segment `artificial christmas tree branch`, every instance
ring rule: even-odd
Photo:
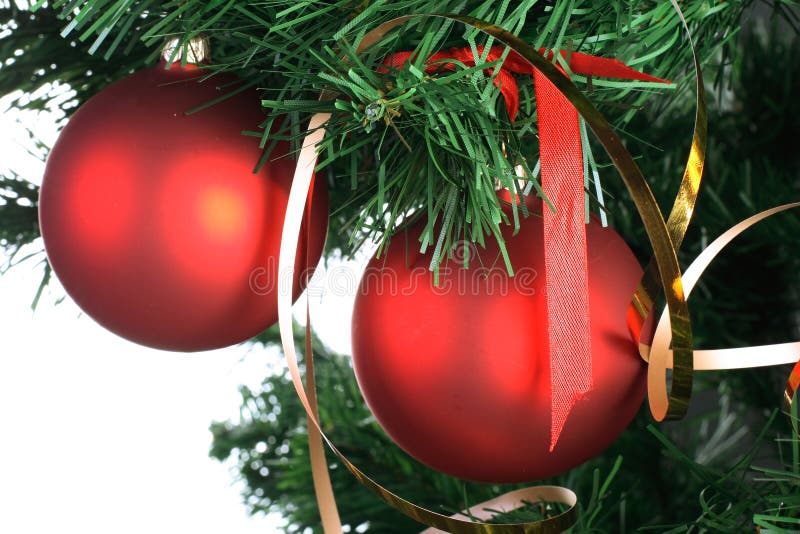
[[[376,65],[392,51],[415,50],[417,70],[431,52],[467,41],[472,48],[492,43],[470,29],[461,33],[445,22],[414,25],[361,60],[354,61],[354,50],[367,27],[389,19],[399,9],[429,14],[453,6],[439,1],[421,0],[402,2],[379,1],[362,4],[344,1],[321,4],[270,3],[266,4],[132,1],[118,2],[109,10],[104,1],[93,0],[76,3],[58,1],[33,13],[47,17],[49,32],[57,29],[79,48],[92,53],[101,64],[100,54],[124,71],[139,66],[144,59],[157,57],[157,48],[167,36],[177,36],[181,47],[202,30],[213,40],[215,66],[234,71],[265,90],[265,105],[272,109],[259,134],[268,159],[272,140],[283,136],[297,142],[306,111],[334,111],[320,165],[327,167],[338,211],[333,214],[331,244],[350,254],[366,237],[383,242],[400,222],[417,215],[423,204],[429,221],[443,221],[446,203],[429,202],[442,181],[453,187],[462,207],[452,212],[443,244],[446,253],[460,238],[480,243],[499,236],[498,225],[514,222],[496,219],[500,211],[491,189],[496,179],[515,189],[513,167],[521,163],[529,176],[536,150],[535,108],[531,86],[524,82],[521,93],[521,116],[512,129],[497,101],[498,93],[482,73],[486,65],[459,70],[445,80],[429,77],[418,78],[409,70],[379,76]],[[632,6],[592,2],[491,2],[486,0],[465,2],[459,12],[480,17],[519,34],[536,46],[568,49],[617,58],[654,75],[681,81],[689,55],[685,47],[675,46],[680,24],[664,3],[644,2]],[[735,24],[749,0],[712,6],[696,3],[684,6],[704,63],[720,53],[728,55]],[[592,97],[617,127],[624,127],[644,104],[662,109],[670,99],[638,91],[636,83],[604,88],[601,81],[591,79]],[[346,99],[313,109],[306,107],[320,88],[342,91]],[[371,105],[378,100],[391,101],[397,114],[386,126],[380,109],[375,117]],[[106,82],[95,68],[88,90],[95,91]],[[21,27],[9,34],[9,46],[16,46],[26,34]],[[350,58],[347,70],[341,71],[341,56]],[[33,48],[24,57],[45,57]],[[47,54],[58,62],[63,53],[52,51]],[[409,154],[406,144],[425,148]],[[117,78],[122,72],[112,72],[105,80]]]

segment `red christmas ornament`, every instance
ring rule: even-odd
[[[603,451],[628,425],[642,403],[646,389],[646,372],[626,323],[626,311],[643,270],[619,234],[593,220],[587,227],[593,387],[572,409],[554,449],[550,451],[551,386],[546,315],[542,217],[534,214],[523,220],[517,236],[509,229],[502,232],[516,276],[508,277],[497,243],[489,239],[485,248],[467,247],[441,263],[440,286],[434,286],[429,254],[420,254],[418,239],[425,226],[419,223],[394,238],[385,254],[370,261],[356,297],[352,331],[355,374],[366,401],[381,426],[398,445],[421,462],[452,476],[483,482],[521,482],[549,477],[567,471]],[[464,268],[463,253],[470,253],[469,269]]]
[[[160,349],[191,351],[214,349],[244,341],[273,324],[277,318],[276,299],[277,283],[293,283],[295,297],[302,291],[301,266],[317,264],[327,231],[328,198],[324,180],[316,180],[310,217],[310,243],[301,242],[293,280],[276,272],[281,230],[294,168],[286,142],[279,142],[269,160],[256,175],[252,171],[261,155],[257,139],[241,135],[241,130],[255,130],[264,117],[255,90],[247,90],[192,115],[185,112],[232,91],[238,80],[225,74],[197,83],[205,73],[193,67],[165,69],[163,64],[134,74],[108,87],[85,103],[70,120],[49,155],[40,194],[40,225],[50,263],[68,293],[86,313],[112,332],[135,342]]]

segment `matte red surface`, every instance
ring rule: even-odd
[[[626,323],[626,310],[643,270],[618,234],[594,221],[587,227],[590,309],[594,387],[572,408],[555,449],[549,453],[551,392],[547,328],[541,217],[533,215],[524,220],[516,237],[507,229],[504,235],[516,276],[509,279],[495,241],[488,238],[486,248],[472,249],[469,270],[463,269],[463,258],[443,262],[441,286],[437,288],[429,271],[430,253],[419,254],[420,224],[394,237],[386,254],[369,262],[355,305],[352,332],[355,371],[363,396],[379,423],[400,447],[422,462],[438,470],[460,478],[489,482],[514,482],[541,479],[567,471],[603,451],[627,427],[643,401],[646,388],[646,368],[639,357]]]
[[[114,84],[85,103],[72,117],[49,154],[41,190],[39,216],[47,254],[57,276],[76,303],[101,325],[121,336],[141,344],[162,349],[189,351],[213,349],[241,342],[259,333],[277,320],[277,283],[289,283],[290,277],[277,275],[277,257],[286,205],[294,167],[286,142],[279,142],[269,162],[256,174],[251,173],[261,155],[257,138],[241,136],[242,129],[255,130],[264,117],[256,90],[246,90],[223,102],[189,116],[184,112],[231,91],[237,80],[228,76],[217,76],[198,84],[202,71],[177,67],[165,71],[162,65],[136,73]],[[317,264],[327,231],[328,197],[324,179],[315,184],[311,220],[310,266]],[[293,283],[295,297],[300,293],[299,272],[306,247],[301,241]]]

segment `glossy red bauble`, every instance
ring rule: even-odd
[[[418,253],[421,223],[394,237],[386,253],[368,264],[356,301],[352,329],[355,372],[364,398],[381,426],[396,443],[416,459],[440,471],[460,478],[488,482],[515,482],[541,479],[565,472],[603,451],[628,425],[642,404],[646,388],[646,371],[626,325],[626,310],[643,271],[630,250],[616,232],[594,221],[587,226],[590,313],[594,387],[573,407],[554,450],[549,452],[551,393],[546,311],[541,216],[532,215],[522,221],[519,234],[503,233],[516,275],[509,278],[496,242],[487,238],[486,248],[467,247],[456,251],[454,257],[442,263],[440,285],[435,287],[429,267],[431,255]],[[462,253],[470,253],[470,268],[464,270]]]
[[[242,136],[242,130],[255,130],[264,117],[256,90],[245,91],[194,114],[184,113],[236,88],[234,77],[217,75],[199,84],[204,71],[176,66],[166,71],[162,65],[135,73],[107,88],[86,102],[69,121],[49,155],[40,194],[39,221],[48,257],[66,291],[87,314],[112,332],[138,343],[161,349],[192,351],[212,349],[245,341],[276,321],[277,283],[293,283],[295,296],[301,291],[299,268],[318,262],[327,230],[327,191],[323,179],[316,180],[310,217],[310,243],[300,242],[299,252],[310,251],[307,264],[300,253],[293,280],[277,273],[277,258],[284,216],[294,168],[286,143],[280,142],[267,163],[257,174],[252,172],[261,154],[257,138]]]

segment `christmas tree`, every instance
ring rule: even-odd
[[[330,208],[325,258],[350,257],[371,243],[384,263],[401,242],[411,241],[414,255],[421,247],[432,288],[441,287],[454,266],[473,258],[458,250],[497,250],[495,264],[507,276],[523,272],[513,248],[528,223],[562,211],[545,183],[549,178],[541,71],[527,65],[524,51],[507,47],[516,38],[567,75],[600,115],[594,116],[574,93],[564,92],[584,118],[576,119],[580,198],[598,227],[609,225],[625,239],[641,266],[653,256],[653,237],[614,166],[620,165],[600,127],[607,122],[643,176],[665,218],[678,191],[691,145],[705,163],[703,182],[685,237],[671,240],[681,266],[688,266],[713,239],[749,216],[797,198],[800,157],[792,144],[797,138],[800,6],[792,1],[671,2],[494,1],[248,2],[58,1],[29,4],[11,3],[0,8],[0,95],[20,94],[10,105],[23,110],[60,109],[65,125],[82,105],[114,83],[153,67],[189,73],[187,80],[215,90],[182,110],[196,121],[243,98],[263,110],[251,122],[234,125],[235,133],[258,149],[242,165],[265,176],[285,164],[287,195],[295,159],[302,148],[312,115],[329,114],[317,153],[315,191],[327,185]],[[676,422],[656,423],[645,405],[605,452],[538,483],[568,487],[579,496],[573,532],[671,531],[688,532],[794,531],[799,523],[797,482],[800,460],[795,414],[781,414],[781,395],[792,366],[695,373],[689,414]],[[800,224],[791,210],[747,231],[703,275],[691,299],[691,341],[694,348],[764,345],[791,341],[798,335],[797,255],[792,249]],[[287,532],[323,531],[309,452],[307,416],[288,375],[267,375],[259,389],[242,388],[242,421],[212,422],[214,459],[236,458],[245,487],[244,504],[252,513],[277,512],[287,518]],[[522,485],[473,482],[439,472],[411,458],[384,432],[374,396],[367,408],[364,366],[357,383],[349,355],[335,354],[314,338],[320,422],[342,455],[390,491],[442,515],[452,515]],[[329,450],[328,469],[342,524],[357,532],[417,532],[424,527],[371,494]],[[40,248],[39,189],[16,175],[0,176],[0,243],[12,260]],[[517,510],[494,510],[492,523],[537,522],[565,511],[564,504],[532,502]],[[244,320],[236,315],[222,326],[225,335],[193,344],[171,336],[181,323],[143,343],[194,350],[215,344]],[[582,70],[574,58],[592,62],[599,58],[615,59],[651,79]],[[298,250],[313,264],[315,227],[310,215]],[[698,106],[707,113],[707,150],[691,142],[704,123],[694,114]],[[280,347],[279,331],[273,326],[248,342]],[[420,15],[377,37],[371,30],[410,14]],[[277,311],[236,335],[248,337],[276,320]],[[145,130],[145,121],[128,115],[119,130]],[[523,193],[541,200],[541,210],[512,200]],[[704,77],[705,100],[696,89],[695,56]],[[73,92],[68,100],[43,87],[67,85]],[[441,314],[436,337],[456,330]],[[31,296],[35,304],[53,274],[47,262],[39,294]],[[551,450],[559,451],[558,431],[547,430]],[[651,307],[660,313],[666,298],[654,293]],[[677,336],[673,388],[679,384]],[[513,359],[509,349],[492,355],[499,361]],[[546,328],[546,320],[537,316],[530,328]],[[71,275],[56,263],[56,275],[67,280]],[[55,238],[45,237],[52,261]],[[295,329],[300,353],[304,332]],[[102,213],[121,213],[117,204]],[[470,448],[462,439],[451,447]]]

